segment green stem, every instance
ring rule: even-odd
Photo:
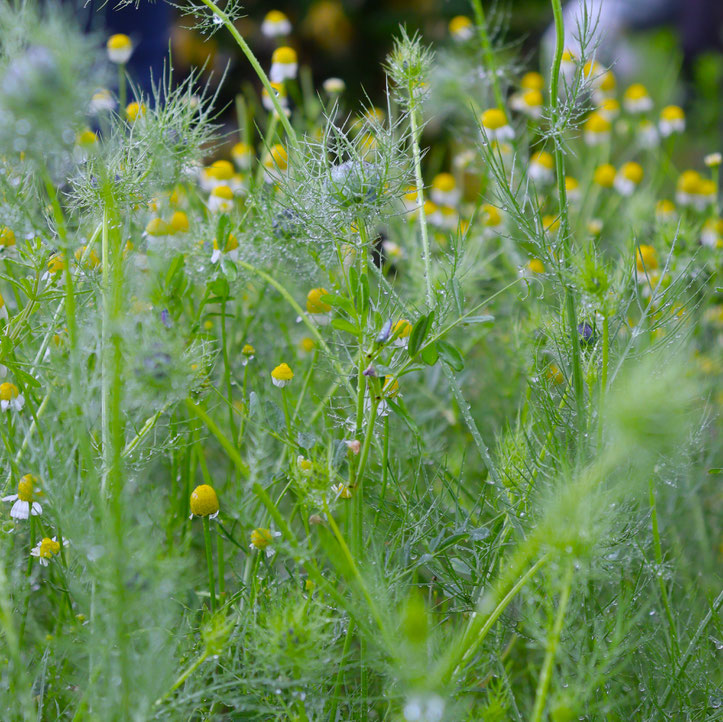
[[[233,403],[233,396],[231,380],[230,368],[226,327],[226,300],[222,304],[221,324],[222,346],[222,354],[224,366],[224,381],[226,388],[228,403],[229,426],[231,437],[235,439],[236,433]]]
[[[500,110],[504,110],[504,101],[500,87],[495,58],[488,32],[485,14],[482,5],[481,0],[471,0],[472,6],[488,72],[492,78],[492,86],[496,104]]]
[[[534,707],[531,722],[540,722],[544,712],[548,690],[551,682],[552,670],[558,646],[571,591],[573,576],[573,567],[570,563],[564,579],[562,592],[558,601],[558,608],[556,617],[547,639],[547,648],[542,670],[538,682]]]
[[[211,611],[216,612],[216,603],[215,588],[214,571],[212,551],[212,545],[210,535],[208,515],[202,518],[206,556],[208,570],[209,586],[209,591],[211,603]]]

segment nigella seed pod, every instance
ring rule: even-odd
[[[583,322],[578,325],[577,329],[580,342],[582,346],[587,346],[593,343],[595,339],[595,332],[592,326],[588,322]]]

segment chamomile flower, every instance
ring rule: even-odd
[[[145,104],[133,101],[126,106],[125,113],[126,117],[129,122],[133,123],[144,116],[147,110]]]
[[[262,162],[264,169],[264,180],[269,183],[276,182],[281,174],[286,172],[288,165],[288,155],[286,149],[280,144],[275,144],[265,155]]]
[[[251,532],[250,539],[250,549],[257,551],[264,551],[267,557],[271,557],[274,553],[273,546],[274,539],[281,536],[281,533],[268,528],[257,527]]]
[[[0,229],[0,248],[5,249],[15,246],[16,242],[15,232],[10,228],[6,226],[2,226]]]
[[[352,491],[348,485],[340,482],[340,483],[331,486],[331,490],[334,495],[335,499],[352,499]]]
[[[442,227],[443,218],[439,206],[431,200],[426,200],[424,203],[424,213],[429,223],[438,228]],[[412,215],[411,219],[416,219],[416,215]]]
[[[298,71],[298,60],[296,51],[293,48],[286,46],[276,48],[272,55],[272,62],[269,76],[272,83],[282,83],[286,80],[295,78]]]
[[[666,222],[675,219],[677,215],[674,203],[668,199],[661,199],[656,204],[655,212],[656,218],[659,222]]]
[[[294,376],[294,373],[287,363],[282,363],[276,367],[271,371],[272,383],[276,386],[282,388],[290,384]]]
[[[220,507],[217,495],[213,487],[207,484],[203,484],[196,487],[192,492],[190,496],[190,508],[191,514],[189,518],[194,516],[203,517],[208,517],[213,520],[218,516]]]
[[[271,10],[266,15],[261,25],[261,31],[265,36],[271,38],[288,36],[291,31],[291,24],[287,16],[282,12],[278,10]]]
[[[504,141],[514,138],[514,131],[508,122],[506,114],[501,110],[497,108],[491,108],[483,112],[480,118],[483,134],[491,141]]]
[[[635,162],[629,162],[622,165],[615,176],[614,185],[615,189],[623,196],[630,196],[643,180],[644,174],[642,166]]]
[[[133,44],[129,36],[122,34],[114,34],[108,38],[106,45],[107,53],[109,59],[112,63],[119,64],[124,64],[128,62],[133,52]]]
[[[681,107],[674,105],[668,105],[662,109],[658,125],[660,132],[663,137],[667,137],[673,134],[685,132],[685,113]]]
[[[12,518],[18,520],[28,519],[29,516],[37,516],[42,514],[42,505],[33,499],[38,495],[35,490],[35,486],[37,482],[37,478],[31,474],[26,474],[20,480],[17,490],[17,494],[10,495],[2,498],[2,501],[9,502],[14,502],[10,512]],[[0,385],[0,399],[2,396],[2,388],[5,384]]]
[[[532,71],[524,74],[520,81],[520,85],[523,90],[536,90],[541,91],[544,89],[545,83],[543,76],[537,72]]]
[[[341,95],[346,90],[346,84],[341,78],[335,77],[330,77],[323,81],[322,85],[324,92],[332,98]]]
[[[723,248],[723,219],[717,218],[712,218],[706,221],[701,232],[700,241],[701,245],[706,247],[715,249]]]
[[[299,344],[302,350],[306,353],[312,353],[316,347],[316,343],[313,338],[307,337],[303,337]]]
[[[611,95],[615,93],[617,83],[615,75],[610,69],[592,78],[593,92],[593,100],[597,103],[602,104],[607,100],[612,100]]]
[[[597,112],[609,121],[615,120],[620,114],[620,104],[618,100],[614,98],[604,98],[598,108]]]
[[[313,466],[312,462],[308,459],[302,455],[298,455],[296,461],[297,467],[302,476],[310,476],[312,472]]]
[[[565,180],[566,196],[571,203],[575,203],[581,199],[581,192],[579,183],[577,179],[571,176],[566,176]]]
[[[253,345],[247,343],[241,348],[242,360],[242,365],[246,365],[254,359],[256,351]]]
[[[201,170],[199,180],[202,190],[209,192],[219,185],[230,185],[234,175],[234,168],[231,162],[222,159],[214,162],[207,167]]]
[[[710,154],[709,154],[704,157],[704,163],[707,167],[712,168],[716,168],[720,166],[723,161],[723,155],[719,152],[715,152]]]
[[[60,553],[61,546],[56,537],[49,538],[45,537],[31,550],[31,556],[38,558],[39,563],[43,566],[48,566],[51,559],[55,556]],[[64,547],[68,546],[68,540],[64,538],[63,543]]]
[[[393,326],[393,333],[396,337],[394,341],[394,345],[401,348],[407,348],[413,327],[411,323],[406,319],[401,319]]]
[[[588,146],[595,146],[605,143],[610,140],[611,130],[611,124],[607,117],[600,112],[593,112],[587,119],[583,127],[584,141]]]
[[[208,202],[208,207],[213,212],[228,213],[234,208],[234,194],[232,189],[227,185],[218,185],[211,191]]]
[[[539,119],[542,115],[543,104],[544,102],[542,92],[536,89],[528,89],[521,92],[513,94],[510,99],[510,107],[515,110],[524,114],[534,119]]]
[[[623,105],[626,111],[631,114],[639,114],[649,112],[653,107],[653,102],[649,95],[647,90],[644,85],[637,83],[630,86],[625,92],[623,98]]]
[[[112,94],[108,89],[100,88],[92,95],[89,107],[89,112],[92,114],[97,114],[114,110],[116,106],[116,102]]]
[[[288,114],[288,99],[285,87],[282,83],[272,82],[271,87],[275,94],[281,109]],[[263,88],[262,93],[262,105],[268,112],[276,111],[272,100],[266,88]]]
[[[231,150],[231,156],[237,167],[243,171],[248,170],[251,168],[254,158],[254,152],[253,147],[244,142],[239,142],[234,145]]]
[[[658,130],[654,123],[644,118],[638,125],[636,134],[641,147],[650,149],[658,146],[660,141]]]
[[[545,151],[540,151],[533,154],[530,160],[529,171],[529,175],[536,183],[545,184],[552,182],[554,178],[554,160],[551,154]]]
[[[472,22],[469,17],[461,15],[452,18],[449,23],[449,31],[452,38],[457,42],[461,43],[470,40],[474,35],[474,27]]]
[[[325,326],[329,324],[331,320],[331,306],[321,300],[322,296],[328,295],[328,291],[320,287],[312,289],[308,292],[306,302],[306,309],[312,321],[321,326]]]
[[[595,169],[593,177],[594,182],[601,187],[606,188],[612,188],[614,185],[616,174],[616,168],[611,164],[602,164]]]
[[[171,217],[169,224],[174,233],[184,233],[189,231],[190,226],[187,214],[183,211],[174,211]]]
[[[635,252],[636,260],[636,274],[638,282],[642,283],[646,281],[652,272],[658,269],[658,264],[657,253],[652,245],[642,244],[637,247]]]
[[[545,273],[545,268],[543,263],[540,259],[534,258],[528,262],[526,267],[530,274],[541,274]]]
[[[146,226],[143,235],[147,238],[158,238],[170,235],[172,235],[173,230],[169,224],[164,221],[159,217],[152,217]]]
[[[223,255],[225,255],[233,261],[238,261],[238,254],[239,244],[235,235],[229,232],[225,245],[223,249],[219,248],[218,240],[214,238],[212,243],[213,249],[211,259],[211,263],[214,264],[220,261]]]
[[[574,53],[570,49],[565,49],[562,56],[560,68],[562,74],[568,86],[573,80],[577,71],[578,61]]]
[[[405,209],[408,213],[412,213],[418,209],[418,199],[416,186],[408,186],[404,192],[401,199]]]
[[[455,206],[460,200],[461,194],[457,186],[453,175],[447,172],[443,172],[436,175],[433,180],[430,194],[433,201],[437,204],[443,206]]]
[[[499,208],[490,204],[483,204],[480,209],[483,222],[486,230],[487,229],[493,230],[501,228],[503,221],[502,213]]]

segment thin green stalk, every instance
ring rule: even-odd
[[[356,487],[353,493],[353,497],[355,501],[355,510],[356,550],[359,554],[364,547],[363,540],[363,517],[364,513],[363,492],[363,479],[373,434],[379,402],[375,398],[372,403],[363,444],[358,463],[356,478]]]
[[[201,0],[221,21],[228,30],[253,68],[267,92],[281,124],[284,128],[289,139],[294,148],[298,147],[298,140],[296,134],[279,102],[268,78],[252,51],[227,14],[222,11],[212,0]]]
[[[329,717],[329,722],[336,722],[337,718],[337,712],[338,702],[344,671],[344,664],[350,648],[354,630],[354,623],[350,619],[339,664],[339,669],[336,678],[333,695],[331,699],[331,703]]]
[[[572,348],[573,384],[575,392],[578,431],[579,435],[578,446],[579,450],[585,435],[585,403],[579,338],[578,336],[574,293],[568,281],[563,278],[565,302],[565,309]],[[553,153],[555,158],[560,214],[560,236],[562,240],[565,268],[566,272],[571,266],[570,228],[565,180],[565,159],[560,139],[555,136]],[[558,94],[560,69],[564,48],[564,24],[560,0],[551,0],[553,10],[556,41],[555,53],[551,72],[550,89],[550,99],[552,114],[552,125],[555,129],[559,119],[558,108],[559,101]]]
[[[477,27],[484,55],[488,73],[491,75],[493,92],[497,106],[500,110],[504,110],[504,101],[500,86],[494,54],[489,36],[486,20],[481,0],[471,0],[471,4],[475,17]]]
[[[418,127],[417,112],[411,81],[408,88],[409,98],[409,113],[411,129],[411,140],[418,209],[418,218],[420,229],[426,288],[426,301],[428,308],[432,308],[434,302],[431,281],[431,265],[427,221],[424,206],[424,189],[421,171],[421,156],[419,142],[420,131]]]
[[[223,535],[217,530],[217,548],[218,576],[219,598],[222,604],[225,596],[225,559],[223,545]]]
[[[544,711],[552,674],[552,670],[560,638],[571,591],[574,567],[570,564],[565,575],[562,592],[558,601],[557,614],[553,626],[548,635],[546,653],[536,692],[535,704],[531,718],[531,722],[541,722]]]
[[[210,536],[209,521],[208,516],[204,516],[202,519],[205,547],[208,572],[209,592],[212,612],[216,612],[216,602],[215,589],[214,570],[212,550],[212,544]]]
[[[228,350],[228,346],[226,326],[226,301],[222,302],[221,323],[222,349],[222,355],[224,367],[224,382],[226,389],[228,401],[229,428],[231,436],[235,438],[236,433],[233,404],[233,395]]]
[[[652,532],[653,536],[655,557],[657,569],[656,576],[660,590],[662,600],[665,610],[668,622],[671,639],[671,659],[673,666],[677,665],[677,661],[680,651],[677,632],[672,612],[665,582],[662,573],[663,557],[658,522],[654,484],[652,475],[649,480],[649,501],[651,509]]]

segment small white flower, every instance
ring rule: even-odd
[[[42,507],[38,502],[34,501],[34,487],[36,480],[32,474],[27,474],[21,478],[18,487],[17,494],[2,497],[2,501],[9,502],[14,502],[10,514],[13,519],[20,520],[28,519],[29,515],[36,516],[42,514]]]
[[[31,556],[38,558],[39,563],[43,566],[48,566],[51,558],[60,552],[60,544],[57,540],[57,536],[52,538],[43,538],[31,551]],[[63,547],[67,547],[69,543],[68,539],[63,539]]]
[[[24,399],[23,395],[19,393],[18,387],[13,384],[5,381],[4,383],[0,384],[0,409],[4,411],[10,410],[21,411],[24,405]]]
[[[278,10],[271,10],[266,15],[261,25],[261,32],[267,37],[273,38],[287,36],[291,31],[291,23],[285,14]]]

